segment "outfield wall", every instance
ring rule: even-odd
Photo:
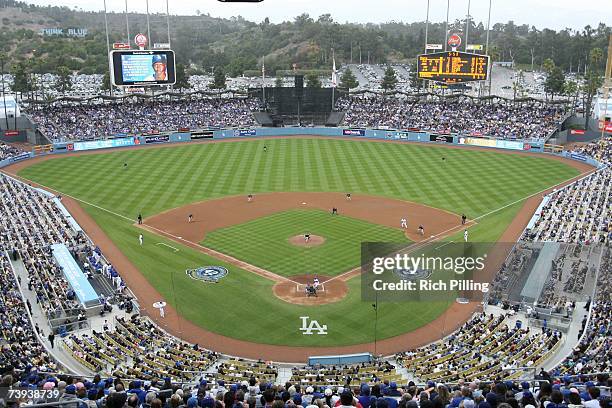
[[[330,137],[336,137],[344,139],[359,139],[388,140],[398,142],[413,142],[460,146],[472,146],[506,150],[544,153],[544,143],[519,140],[508,140],[456,134],[448,134],[411,130],[368,129],[320,127],[289,127],[285,128],[260,128],[185,130],[179,132],[167,133],[144,134],[139,136],[118,135],[113,138],[89,141],[62,142],[43,146],[37,146],[31,151],[0,162],[0,168],[4,167],[19,161],[42,155],[68,153],[83,151],[110,149],[120,147],[132,147],[157,144],[178,143],[207,140],[244,139],[259,137],[315,136]],[[595,167],[601,167],[600,163],[587,156],[563,151],[560,156],[570,159],[584,162]]]

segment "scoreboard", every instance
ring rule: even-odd
[[[475,81],[482,81],[487,79],[489,61],[489,57],[484,55],[455,51],[450,51],[446,52],[442,52],[418,55],[417,64],[418,78],[421,79],[442,82],[448,84]]]

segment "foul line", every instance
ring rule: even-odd
[[[562,185],[570,185],[581,179],[589,176],[598,170],[596,168],[585,173],[583,173],[569,180],[566,180],[545,188],[539,191],[522,198],[516,200],[510,203],[481,215],[471,220],[464,225],[462,224],[448,229],[421,241],[416,242],[415,244],[406,248],[407,249],[416,250],[435,239],[436,238],[444,238],[457,229],[470,227],[474,225],[476,221],[498,212],[526,200]],[[357,275],[361,267],[357,267],[327,280],[322,283],[327,283],[337,279],[347,281]],[[443,244],[441,247],[451,243]]]
[[[178,252],[180,250],[172,246],[165,243],[159,242],[154,245],[162,245],[170,248],[174,250],[174,252]]]
[[[205,254],[218,258],[248,271],[256,273],[261,276],[276,282],[282,281],[291,282],[299,285],[300,283],[288,278],[279,275],[217,251],[203,246],[154,227],[142,224],[137,226],[150,231],[154,230],[159,235],[170,237],[175,241],[183,242]],[[548,187],[481,215],[474,218],[464,225],[462,224],[450,228],[437,234],[416,243],[405,249],[416,249],[430,242],[436,238],[443,238],[447,236],[456,229],[472,226],[476,221],[496,213],[509,207],[564,184],[568,185],[588,176],[597,171],[597,169],[593,169],[568,180],[563,181]],[[59,192],[64,196],[93,207],[134,223],[135,220],[113,211],[70,195]],[[322,282],[322,284],[330,282],[339,279],[346,281],[357,275],[361,268],[360,266],[355,268]],[[20,181],[23,179],[18,175],[3,171],[1,172]],[[58,191],[38,183],[34,184],[53,192]]]
[[[157,228],[146,224],[132,224],[135,226],[146,230],[154,234],[165,237],[188,246],[204,254],[233,265],[250,272],[254,273],[275,283],[284,282],[289,282],[298,285],[300,283],[293,280],[264,269],[213,249],[201,245]]]

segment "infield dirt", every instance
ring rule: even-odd
[[[159,313],[150,304],[163,298],[155,287],[151,285],[135,266],[103,231],[88,213],[84,211],[76,199],[64,195],[62,202],[83,229],[111,262],[118,269],[128,285],[138,298],[142,308],[142,313],[152,318],[161,328],[187,341],[215,351],[248,358],[288,362],[304,363],[310,355],[343,354],[369,352],[386,355],[422,346],[437,340],[451,333],[463,324],[475,312],[482,309],[480,303],[474,302],[467,304],[454,303],[444,314],[424,326],[408,333],[371,343],[339,347],[300,347],[260,344],[231,338],[211,332],[179,316],[174,308],[168,305],[165,318],[160,318]],[[512,242],[517,240],[540,203],[542,196],[551,192],[553,188],[526,199],[519,212],[500,238],[501,242]],[[536,154],[526,154],[531,156],[545,157],[563,162],[577,169],[582,174],[562,184],[568,184],[594,170],[590,165],[558,157]],[[45,156],[17,163],[1,170],[12,176],[19,178],[16,173],[21,169],[41,161],[63,157],[68,155],[60,156]],[[179,223],[186,223],[187,215],[183,213]],[[495,150],[503,154],[525,154],[520,153]],[[392,226],[397,227],[400,219],[395,217]],[[146,148],[173,147],[165,144],[165,146],[147,146]],[[477,150],[490,151],[492,149],[468,147]],[[443,146],[447,148],[469,148],[456,146]],[[196,240],[202,234],[194,232]],[[425,225],[427,234],[432,227]],[[392,141],[377,141],[381,143],[395,143]],[[88,152],[87,154],[98,154],[101,152]],[[364,139],[363,142],[377,142]],[[246,196],[240,199],[246,203]],[[420,144],[427,147],[432,144]],[[208,141],[204,143],[219,143]],[[236,142],[240,140],[227,141]]]

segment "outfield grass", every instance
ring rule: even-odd
[[[290,276],[306,274],[317,274],[325,276],[335,276],[360,265],[360,242],[409,242],[401,230],[371,223],[361,220],[339,215],[333,216],[323,210],[292,210],[275,214],[245,223],[217,230],[208,234],[201,244],[283,276]],[[306,233],[324,237],[325,241],[322,245],[308,248],[294,245],[288,242],[288,238]]]
[[[147,244],[168,241],[146,233],[146,245],[141,249],[137,243],[138,229],[115,213],[134,219],[140,211],[145,217],[195,201],[229,195],[279,191],[327,191],[360,193],[385,196],[423,203],[474,218],[486,214],[470,231],[470,241],[496,241],[521,207],[524,198],[577,175],[576,170],[558,161],[522,155],[408,144],[372,143],[343,140],[315,139],[275,139],[177,146],[173,148],[137,149],[47,160],[22,170],[21,176],[111,211],[115,214],[87,205],[83,206],[122,251],[173,306],[188,319],[212,331],[236,338],[271,344],[310,345],[324,346],[354,344],[373,340],[372,308],[369,302],[360,302],[359,278],[349,281],[350,293],[342,302],[307,308],[308,315],[329,326],[330,336],[303,336],[297,329],[305,309],[280,301],[271,295],[271,282],[231,266],[229,276],[217,285],[198,284],[186,276],[185,269],[206,265],[219,265],[223,263],[179,245],[180,252],[175,253],[161,246]],[[385,304],[380,306],[377,336],[381,339],[407,332],[425,324],[441,314],[448,305],[444,301],[434,304]],[[266,251],[270,258],[277,257],[276,251]]]

